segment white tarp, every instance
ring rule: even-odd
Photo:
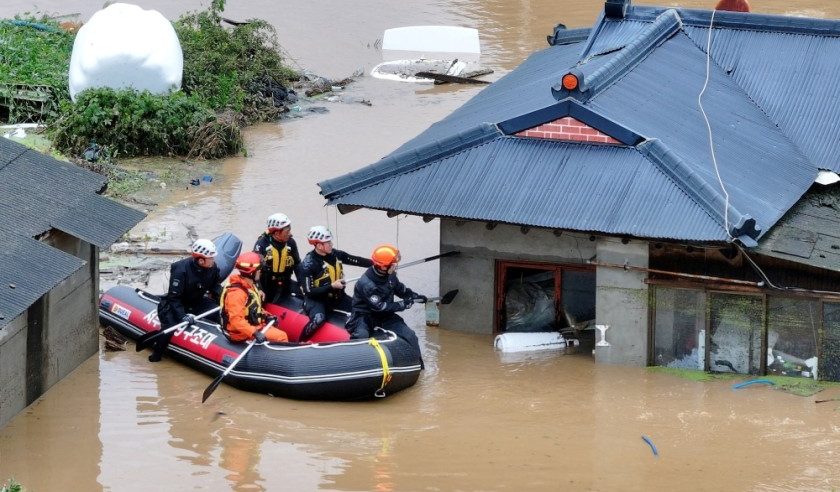
[[[120,3],[115,3],[95,13],[88,22],[83,25],[76,36],[71,57],[69,76],[69,89],[71,97],[74,101],[77,94],[88,88],[110,87],[115,89],[130,88],[161,94],[180,89],[183,71],[183,55],[179,40],[170,21],[156,10],[145,10],[135,5]]]

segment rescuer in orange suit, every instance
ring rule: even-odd
[[[256,286],[260,273],[262,258],[257,252],[247,252],[238,257],[235,264],[238,273],[231,276],[220,297],[220,304],[222,308],[222,326],[227,332],[232,341],[239,342],[254,340],[258,343],[271,342],[288,342],[288,337],[286,333],[273,325],[264,335],[260,330],[264,327],[265,323],[274,318],[262,309],[262,294]]]

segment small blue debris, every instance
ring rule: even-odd
[[[642,439],[649,445],[652,451],[654,456],[658,457],[658,451],[656,447],[650,438],[646,436],[642,435]]]
[[[204,175],[202,178],[203,181],[208,183],[213,181],[213,177],[210,175]]]
[[[733,385],[733,389],[738,389],[746,387],[755,384],[760,384],[775,385],[775,382],[765,379],[756,379],[752,380],[743,382]]]

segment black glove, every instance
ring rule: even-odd
[[[254,336],[255,343],[261,343],[259,344],[265,343],[267,339],[266,338],[264,334],[260,331],[255,331]]]
[[[427,296],[419,294],[415,294],[414,300],[417,302],[424,303],[426,303],[428,300]]]
[[[408,309],[413,306],[414,302],[414,299],[410,298],[407,298],[402,300],[403,305],[403,309]]]
[[[196,319],[194,315],[190,314],[187,314],[182,318],[182,322],[185,322],[189,324],[187,325],[193,325],[196,321]]]

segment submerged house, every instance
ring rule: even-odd
[[[0,136],[0,295],[0,427],[98,351],[99,250],[111,244],[144,217],[143,213],[101,196],[107,184],[105,177],[30,149]]]
[[[462,289],[458,302],[440,308],[440,326],[482,333],[540,330],[576,331],[594,324],[607,325],[606,344],[593,347],[597,362],[665,366],[756,374],[781,374],[840,381],[840,184],[840,134],[836,131],[840,104],[840,21],[636,5],[627,0],[607,0],[602,14],[591,29],[556,29],[545,48],[449,115],[378,162],[357,171],[320,183],[322,195],[344,214],[362,207],[440,219],[441,251],[460,250],[462,255],[443,259],[440,268],[441,290]]]

